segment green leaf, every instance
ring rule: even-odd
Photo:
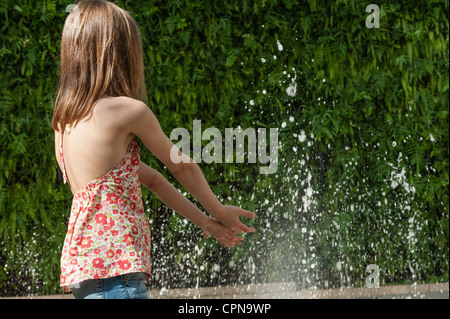
[[[17,5],[14,5],[14,9],[22,13],[24,11],[21,9],[22,8]]]

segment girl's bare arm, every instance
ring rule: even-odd
[[[184,196],[169,182],[164,177],[164,176],[144,163],[140,161],[139,174],[139,178],[140,182],[156,195],[159,199],[169,207],[192,222],[204,231],[205,235],[210,234],[219,241],[222,245],[227,246],[241,245],[243,238],[239,236],[235,236],[232,231],[225,228],[212,218],[205,215],[190,201]]]

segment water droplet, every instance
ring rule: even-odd
[[[302,130],[300,133],[299,137],[298,137],[300,142],[304,142],[306,139],[306,135],[304,131]]]
[[[284,50],[283,49],[283,47],[279,40],[277,42],[279,52],[280,51]]]
[[[436,141],[433,135],[431,133],[430,136],[430,141],[432,142],[436,142]]]
[[[296,94],[297,85],[295,81],[293,80],[295,79],[293,79],[289,86],[286,90],[287,95],[292,96],[290,97],[294,97]]]

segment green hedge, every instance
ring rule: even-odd
[[[193,119],[202,120],[202,129],[215,126],[224,134],[226,127],[278,128],[278,171],[274,174],[259,174],[260,163],[199,164],[214,191],[224,203],[238,205],[256,212],[258,217],[250,223],[258,232],[247,235],[242,247],[224,248],[213,240],[202,240],[201,232],[165,206],[153,195],[143,189],[146,207],[152,228],[153,287],[186,287],[294,280],[300,288],[318,287],[365,286],[367,264],[376,264],[380,270],[380,285],[448,281],[449,259],[449,202],[448,195],[449,141],[448,114],[449,100],[448,1],[379,1],[381,28],[368,28],[365,22],[369,14],[364,1],[233,0],[229,1],[117,1],[118,5],[129,11],[140,26],[143,37],[149,104],[168,136],[174,128],[183,127],[192,132]],[[56,90],[60,35],[70,1],[0,0],[0,147],[0,296],[59,293],[59,260],[70,211],[71,193],[58,174],[50,122]],[[142,151],[142,159],[159,170],[173,183],[181,187],[149,151]],[[296,95],[286,92],[295,77]]]

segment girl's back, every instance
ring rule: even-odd
[[[60,141],[62,141],[62,148],[64,156],[64,165],[72,193],[75,194],[87,184],[94,179],[100,178],[106,174],[118,164],[125,156],[128,146],[135,135],[125,130],[123,121],[124,117],[122,113],[126,112],[127,104],[135,102],[131,99],[126,97],[109,97],[105,96],[97,102],[90,117],[79,122],[76,127],[67,126],[64,131],[64,135],[61,140],[61,132],[55,131],[55,150],[58,151]]]

